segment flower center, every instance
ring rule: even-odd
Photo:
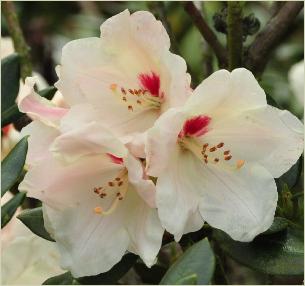
[[[209,124],[211,121],[211,117],[204,115],[198,115],[200,116],[195,116],[186,120],[181,131],[178,136],[178,143],[183,149],[187,149],[193,153],[199,159],[206,164],[217,164],[223,167],[227,168],[240,169],[244,165],[245,161],[239,159],[235,161],[229,149],[225,148],[225,143],[222,141],[216,144],[217,145],[212,145],[204,139],[204,135],[209,131]],[[230,163],[234,160],[234,164]]]
[[[93,188],[93,192],[101,199],[104,201],[103,204],[107,204],[109,208],[105,208],[101,206],[94,207],[94,212],[97,214],[106,215],[110,215],[115,211],[119,204],[124,198],[127,192],[128,188],[128,172],[126,168],[122,169],[113,180],[108,181],[106,185],[102,186],[97,186]],[[123,165],[123,159],[115,156],[111,154],[107,154],[113,163]],[[105,199],[108,199],[106,203]]]
[[[164,92],[160,92],[160,77],[156,73],[152,72],[149,74],[140,73],[138,77],[138,88],[131,88],[120,86],[116,83],[112,83],[110,86],[111,91],[120,98],[121,101],[126,105],[127,109],[131,112],[138,110],[149,109],[160,109],[161,105],[164,100]]]

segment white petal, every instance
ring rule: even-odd
[[[197,173],[198,183],[198,192],[200,192],[200,198],[199,209],[202,216],[211,226],[218,228],[226,232],[235,240],[246,242],[253,240],[254,237],[268,229],[272,223],[277,203],[277,189],[272,175],[263,168],[257,165],[251,165],[245,166],[238,170],[228,170],[208,164],[206,168],[200,161],[192,171]]]
[[[132,154],[136,157],[141,158],[145,158],[145,145],[147,133],[145,132],[141,133],[136,133],[122,137],[121,139],[122,141],[131,153]]]
[[[129,154],[127,158],[125,163],[128,170],[128,175],[129,181],[142,199],[151,207],[155,207],[155,187],[154,183],[150,180],[148,178],[144,172],[144,169],[140,161]]]
[[[22,136],[29,135],[28,142],[28,150],[26,160],[27,164],[33,165],[37,162],[50,156],[50,152],[48,152],[50,146],[54,140],[59,134],[59,131],[55,128],[48,126],[44,124],[39,121],[34,121],[24,127],[21,132]]]
[[[193,115],[198,114],[210,114],[213,118],[229,116],[247,110],[266,106],[266,96],[263,90],[260,86],[251,72],[243,68],[239,68],[232,71],[231,73],[225,70],[220,70],[214,73],[202,82],[194,91],[194,93],[187,102],[186,107]]]
[[[121,158],[127,156],[127,150],[121,142],[114,136],[104,127],[102,125],[95,122],[91,122],[69,132],[63,134],[57,137],[51,147],[49,151],[53,152],[56,157],[61,159],[66,162],[72,162],[78,159],[83,156],[109,153]]]
[[[112,214],[108,216],[102,216],[94,213],[92,206],[92,202],[82,201],[82,204],[62,211],[57,211],[44,205],[44,219],[47,221],[45,225],[48,231],[52,232],[61,255],[61,267],[70,271],[74,277],[89,276],[98,274],[110,270],[115,264],[119,262],[127,249],[129,244],[129,238],[124,226],[124,213],[119,208]]]
[[[159,119],[155,122],[154,126],[147,132],[147,140],[145,148],[146,156],[146,164],[147,172],[149,175],[157,177],[164,172],[164,170],[168,165],[172,155],[175,150],[177,141],[178,135],[182,128],[186,115],[179,110],[174,108],[169,110],[165,113],[161,115]]]
[[[197,189],[200,188],[201,176],[195,169],[195,160],[197,160],[190,152],[177,149],[176,151],[176,155],[172,157],[169,167],[159,176],[156,186],[156,199],[158,212],[161,222],[165,229],[174,235],[176,241],[179,241],[182,235],[188,231],[198,230],[200,228],[198,224],[198,198]],[[204,222],[202,218],[202,226]],[[189,225],[190,221],[193,225]],[[193,219],[192,216],[196,216]]]
[[[48,125],[53,126],[57,126],[59,120],[67,113],[68,109],[57,107],[51,103],[52,102],[40,96],[34,91],[35,80],[34,76],[26,78],[23,94],[19,99],[18,104],[19,110],[24,113],[26,113],[33,119],[37,119],[43,122]]]
[[[133,190],[129,190],[128,196],[126,198],[126,214],[128,214],[127,219],[126,225],[129,235],[131,239],[130,243],[129,250],[139,255],[148,267],[151,267],[156,261],[156,257],[161,247],[163,234],[164,230],[161,225],[160,221],[158,217],[157,210],[149,207]]]
[[[36,198],[46,203],[50,206],[57,209],[61,209],[70,206],[81,205],[83,200],[87,200],[89,198],[96,199],[97,195],[93,192],[94,187],[106,186],[109,181],[114,179],[123,167],[122,165],[112,163],[108,156],[102,155],[84,157],[70,165],[65,165],[51,157],[46,161],[41,161],[30,169],[25,176],[23,181],[19,186],[19,191],[26,191],[28,196]]]
[[[222,142],[225,144],[222,150],[229,150],[232,157],[231,161],[243,160],[247,163],[256,162],[264,166],[274,177],[278,177],[288,170],[297,160],[303,151],[303,124],[297,118],[287,111],[282,111],[269,105],[264,108],[260,108],[241,113],[237,116],[231,117],[226,117],[213,123],[213,117],[211,123],[211,130],[202,137],[202,140],[212,146]]]

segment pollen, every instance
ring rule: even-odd
[[[224,155],[229,155],[230,151],[231,150],[226,150],[225,152],[224,150]]]
[[[121,179],[118,177],[115,178],[116,181],[120,181]]]
[[[103,210],[102,209],[101,207],[96,207],[95,206],[94,211],[96,214],[101,214]]]
[[[236,162],[236,166],[238,170],[239,169],[244,165],[245,161],[243,160],[239,160]]]
[[[137,100],[137,104],[141,104],[143,103],[139,100]]]
[[[108,185],[111,187],[115,186],[114,185],[114,183],[110,181],[109,183],[108,181]]]
[[[118,182],[118,186],[122,186],[123,185],[123,181],[119,181],[121,182]]]
[[[126,102],[127,100],[125,96],[121,98],[123,99],[122,100]]]
[[[216,147],[214,146],[215,147],[211,147],[209,150],[209,152],[213,152],[216,151]]]
[[[215,163],[219,162],[219,158],[215,158],[214,161]]]
[[[114,83],[110,85],[110,89],[113,91],[115,91],[117,87],[117,84]]]
[[[222,148],[224,145],[224,143],[222,142],[218,144],[217,147],[218,148]]]
[[[207,165],[208,161],[207,158],[206,160],[205,158],[204,161]]]
[[[128,108],[128,110],[133,111],[133,109],[132,105],[129,105]]]
[[[122,93],[126,95],[126,91],[122,86],[121,91]]]
[[[231,159],[232,157],[230,154],[229,156],[225,156],[224,159],[225,160],[227,161]]]

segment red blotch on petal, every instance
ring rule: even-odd
[[[200,116],[195,116],[185,121],[183,128],[179,134],[179,137],[189,136],[198,137],[208,132],[208,126],[211,120],[211,118],[207,116],[203,115],[198,115]]]
[[[148,90],[152,96],[156,96],[157,97],[159,96],[160,84],[160,77],[156,74],[153,72],[150,73],[152,74],[141,74],[138,76],[141,84],[142,85],[144,89]]]
[[[7,136],[10,130],[13,126],[12,124],[9,124],[5,126],[2,128],[3,135],[6,136]]]
[[[118,164],[123,164],[123,158],[121,158],[109,153],[107,153],[107,154],[113,163]]]

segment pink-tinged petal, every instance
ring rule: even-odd
[[[84,156],[103,154],[110,153],[118,157],[125,157],[127,154],[127,150],[118,138],[117,138],[106,128],[102,125],[96,122],[92,122],[87,124],[79,126],[79,127],[63,134],[57,137],[54,141],[50,149],[57,158],[62,160],[66,162],[71,162],[75,161]]]
[[[95,156],[87,156],[67,165],[51,157],[46,161],[43,160],[29,169],[22,182],[19,186],[19,191],[27,191],[27,196],[36,198],[56,209],[63,209],[76,206],[87,200],[90,200],[94,202],[99,198],[94,191],[97,188],[105,186],[117,176],[117,174],[125,168],[121,165],[115,164],[105,155],[97,155]]]
[[[218,228],[226,232],[235,240],[246,242],[252,241],[254,237],[268,229],[271,225],[273,221],[278,198],[276,184],[271,174],[262,167],[250,164],[239,169],[225,169],[209,164],[205,166],[199,161],[191,170],[197,178],[196,183],[197,190],[200,194],[199,205],[199,209],[202,216],[212,227]]]
[[[123,158],[115,156],[115,155],[108,153],[105,154],[108,155],[111,161],[115,164],[123,165],[124,161]]]
[[[161,247],[164,230],[161,225],[160,221],[158,217],[157,210],[148,206],[138,195],[134,190],[127,191],[130,192],[126,198],[126,213],[128,214],[127,219],[125,223],[127,229],[131,240],[128,250],[136,254],[138,254],[147,266],[150,267],[156,262],[156,257]]]
[[[84,199],[81,204],[75,206],[61,211],[51,208],[44,204],[43,209],[46,229],[50,232],[55,239],[61,255],[61,268],[71,271],[73,277],[78,277],[96,275],[109,270],[117,263],[119,262],[128,248],[130,239],[124,225],[125,214],[122,207],[111,215],[107,216],[102,216],[94,213],[93,209],[94,203]]]
[[[46,125],[39,121],[33,121],[22,129],[21,133],[23,137],[24,136],[29,135],[28,142],[28,150],[26,160],[26,164],[33,165],[42,160],[46,160],[47,158],[51,156],[49,149],[51,145],[56,138],[60,134],[57,128],[52,127]]]
[[[125,164],[128,170],[128,175],[129,181],[130,183],[137,192],[142,199],[151,207],[155,207],[156,206],[155,201],[155,186],[154,184],[148,177],[144,172],[144,168],[139,160],[135,158],[131,155],[129,155],[126,160]]]
[[[24,89],[24,96],[19,98],[18,106],[20,111],[29,115],[32,119],[36,119],[41,121],[48,125],[55,126],[57,125],[59,120],[68,112],[68,109],[58,107],[54,106],[51,102],[37,94],[34,89],[35,82],[35,78],[31,77],[26,79]]]

